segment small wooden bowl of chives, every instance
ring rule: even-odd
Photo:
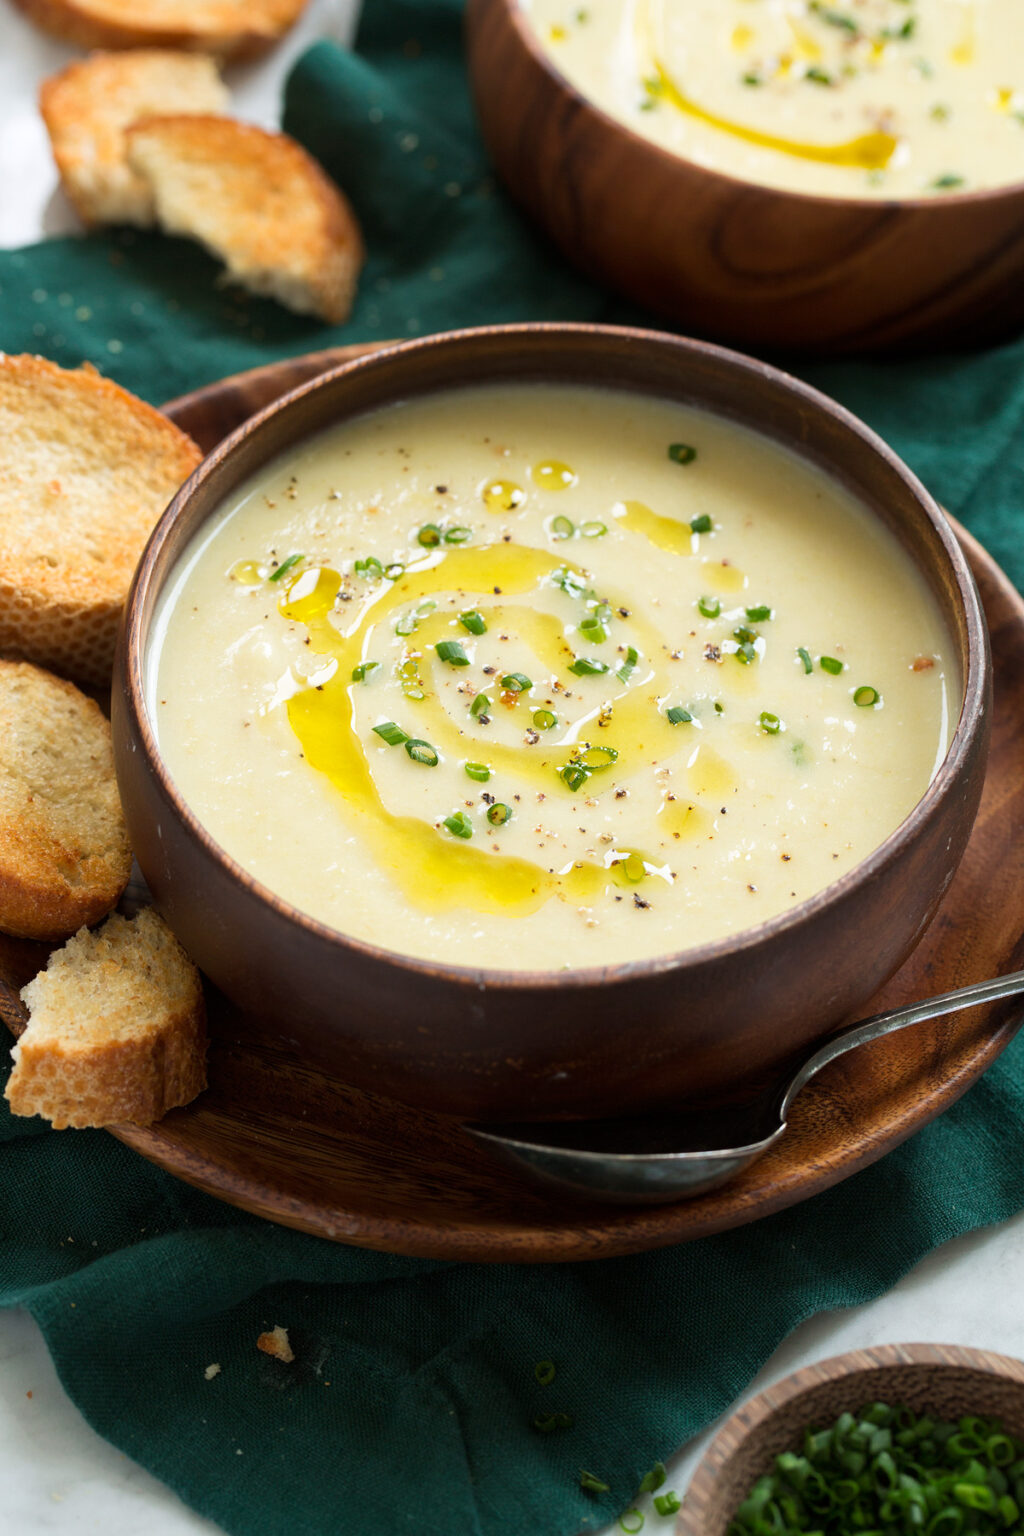
[[[677,1536],[725,1536],[758,1480],[776,1469],[776,1458],[787,1453],[804,1456],[807,1429],[829,1430],[845,1412],[855,1415],[867,1405],[881,1403],[952,1424],[967,1416],[999,1420],[1007,1435],[1024,1440],[1024,1360],[955,1345],[905,1344],[852,1351],[797,1371],[742,1405],[724,1425],[697,1467],[677,1523]],[[1006,1529],[1015,1531],[1024,1526],[1024,1512]]]

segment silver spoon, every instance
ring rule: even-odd
[[[776,1144],[786,1131],[788,1110],[801,1090],[826,1064],[868,1042],[910,1026],[975,1005],[1024,993],[1024,970],[870,1017],[841,1028],[778,1085],[745,1102],[721,1107],[601,1120],[550,1123],[528,1122],[465,1126],[467,1132],[509,1165],[576,1197],[623,1203],[664,1203],[698,1195],[732,1178]]]

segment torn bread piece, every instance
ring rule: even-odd
[[[115,777],[109,723],[96,703],[71,684],[28,663],[0,660],[0,930],[21,937],[51,941],[64,939],[84,925],[96,923],[115,906],[130,877],[131,855]]]
[[[188,114],[225,112],[230,98],[213,60],[200,54],[166,50],[140,50],[116,53],[99,53],[73,63],[41,85],[40,106],[64,189],[81,218],[88,224],[120,223],[147,226],[154,222],[153,197],[148,182],[131,169],[126,158],[125,129],[138,119],[160,113]]]
[[[205,1010],[199,974],[163,920],[150,908],[131,919],[113,913],[97,931],[82,930],[51,956],[48,966],[20,994],[30,1013],[28,1026],[13,1050],[14,1067],[5,1092],[13,1114],[44,1116],[57,1128],[153,1123],[173,1107],[186,1104],[205,1088]]]
[[[295,1356],[290,1343],[288,1330],[277,1324],[272,1330],[261,1333],[257,1339],[257,1347],[263,1352],[285,1363],[294,1362]]]
[[[85,48],[127,49],[150,46],[203,52],[221,56],[258,54],[273,44],[293,25],[305,8],[306,0],[50,0],[48,0],[14,0],[20,10],[39,27],[66,42]]]
[[[299,313],[317,315],[335,324],[348,317],[364,252],[360,227],[346,198],[308,153],[291,138],[230,119],[209,115],[176,115],[145,118],[127,129],[128,162],[152,187],[158,224],[170,233],[195,238],[226,264],[228,278]]]
[[[109,686],[118,623],[133,573],[147,539],[166,504],[202,458],[199,448],[161,413],[88,367],[68,371],[41,357],[0,355],[0,651],[7,650],[96,686]]]

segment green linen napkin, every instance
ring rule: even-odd
[[[0,1305],[28,1307],[41,1325],[65,1386],[93,1427],[237,1536],[330,1536],[367,1529],[466,1536],[559,1536],[602,1524],[628,1503],[643,1473],[730,1404],[784,1336],[807,1316],[877,1296],[935,1246],[1024,1206],[1024,1041],[1018,1042],[950,1113],[874,1167],[803,1206],[742,1230],[649,1255],[585,1265],[529,1268],[435,1264],[343,1248],[263,1223],[203,1196],[146,1164],[101,1132],[59,1133],[0,1111]],[[627,311],[569,270],[496,191],[474,131],[463,73],[457,0],[367,0],[356,55],[322,44],[302,58],[288,85],[285,125],[318,155],[353,197],[372,252],[352,322],[334,330],[215,286],[215,264],[190,245],[130,231],[54,242],[0,256],[0,346],[40,351],[69,366],[85,358],[155,402],[246,365],[338,342],[405,335],[473,323],[530,318],[627,318]],[[1024,505],[1024,341],[985,354],[903,363],[828,364],[800,370],[877,426],[1022,584],[1024,555],[1017,509]],[[286,1367],[255,1350],[256,1333],[277,1323],[288,1327],[298,1359]],[[553,1410],[572,1414],[572,1427],[539,1435],[532,1421]],[[611,1485],[597,1498],[578,1488],[581,1467]],[[542,1358],[556,1362],[556,1380],[541,1388],[532,1368]]]

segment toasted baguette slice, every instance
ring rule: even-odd
[[[85,48],[125,49],[149,46],[185,49],[224,56],[255,54],[269,47],[291,27],[305,7],[306,0],[14,0],[21,10],[37,25],[66,42]]]
[[[16,1115],[42,1115],[57,1128],[150,1123],[195,1097],[205,1086],[205,1011],[199,974],[163,921],[149,908],[130,919],[114,913],[95,933],[84,928],[51,956],[48,966],[20,994],[30,1013],[28,1026],[13,1050],[14,1068],[5,1093]]]
[[[69,683],[26,663],[0,660],[0,929],[14,935],[51,941],[65,938],[83,925],[97,922],[113,908],[128,881],[132,859],[114,775],[110,727],[98,706]]]
[[[43,358],[0,355],[0,651],[8,650],[96,685],[109,685],[118,620],[136,564],[149,533],[170,498],[202,457],[195,443],[158,412],[91,369],[65,370]]]
[[[226,263],[229,277],[258,294],[270,296],[299,313],[314,313],[331,322],[340,322],[349,314],[364,249],[358,224],[347,200],[304,149],[290,138],[223,117],[179,115],[146,118],[127,130],[129,164],[153,187],[158,224],[172,233],[194,237]]]
[[[156,49],[115,53],[99,53],[69,66],[43,83],[40,93],[40,106],[64,189],[85,223],[127,223],[146,227],[154,222],[153,198],[148,183],[134,172],[127,163],[124,130],[132,122],[155,113],[216,113],[226,111],[230,99],[212,59],[199,54]]]

